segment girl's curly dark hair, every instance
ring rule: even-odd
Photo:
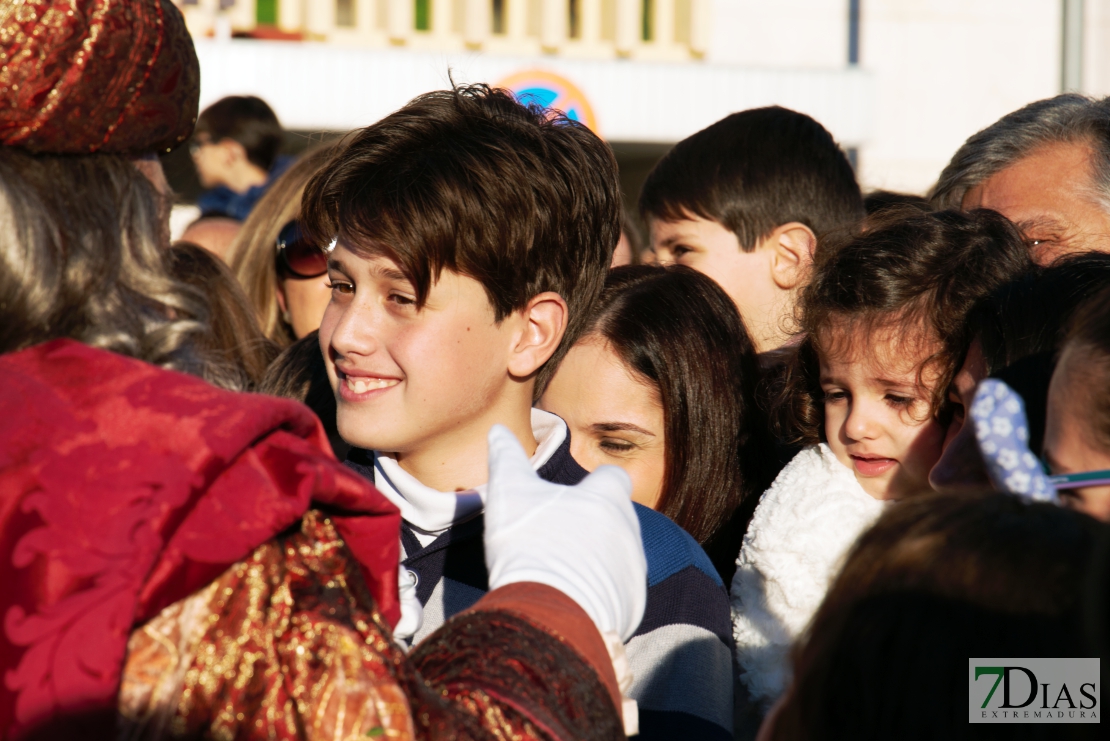
[[[855,229],[826,237],[818,247],[809,283],[801,293],[795,316],[800,337],[775,391],[773,419],[779,437],[797,443],[814,444],[824,439],[819,358],[831,348],[822,346],[822,337],[833,322],[870,333],[901,327],[922,327],[940,347],[918,367],[919,376],[926,368],[939,374],[931,405],[932,414],[944,415],[948,389],[963,360],[971,338],[966,319],[978,301],[999,286],[1033,266],[1019,229],[998,213],[987,210],[923,213],[917,208],[889,209],[865,220]],[[909,343],[917,333],[903,332],[899,337]]]

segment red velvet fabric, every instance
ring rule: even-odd
[[[399,513],[377,490],[333,459],[324,433],[310,409],[289,400],[221,391],[200,380],[68,340],[59,340],[0,357],[0,727],[12,735],[48,716],[114,710],[127,639],[132,628],[205,585],[265,541],[298,523],[310,505],[328,514],[359,563],[373,598],[391,626],[399,619],[396,572],[399,555]]]

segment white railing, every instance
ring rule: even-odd
[[[349,44],[404,47],[426,51],[479,50],[497,54],[529,55],[544,54],[575,58],[627,58],[636,60],[677,61],[702,59],[708,45],[710,0],[229,0],[173,0],[182,8],[193,36],[225,38],[234,35],[289,38]]]

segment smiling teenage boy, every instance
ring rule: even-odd
[[[306,188],[302,209],[309,232],[338,237],[328,265],[333,294],[320,330],[320,344],[337,401],[338,432],[355,447],[347,463],[368,477],[402,511],[402,579],[408,607],[397,632],[400,638],[421,641],[452,615],[470,606],[489,588],[482,540],[488,430],[501,423],[516,435],[540,476],[555,483],[576,484],[586,473],[571,457],[568,428],[559,417],[531,408],[534,397],[584,327],[603,284],[620,231],[620,196],[615,162],[608,146],[582,125],[523,106],[506,92],[476,85],[425,95],[357,134]],[[638,701],[641,737],[732,738],[731,643],[727,595],[706,556],[689,536],[662,515],[637,506],[649,571],[646,616],[625,649],[634,680],[626,695]]]
[[[864,216],[862,197],[850,163],[829,132],[810,116],[776,106],[734,113],[678,143],[653,169],[642,188],[638,206],[650,229],[651,247],[658,262],[685,264],[716,280],[736,304],[758,353],[773,353],[789,340],[795,299],[807,276],[819,235],[855,223]]]

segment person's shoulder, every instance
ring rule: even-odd
[[[723,583],[705,552],[693,537],[666,516],[638,503],[633,504],[640,524],[642,540],[648,565],[648,582],[650,587],[688,568],[694,568],[722,587]]]
[[[695,627],[717,636],[724,645],[731,645],[730,611],[726,588],[711,561],[694,538],[667,517],[638,503],[633,503],[641,528],[641,535],[648,567],[648,596],[645,615],[636,635],[644,635],[662,627],[682,625]]]

